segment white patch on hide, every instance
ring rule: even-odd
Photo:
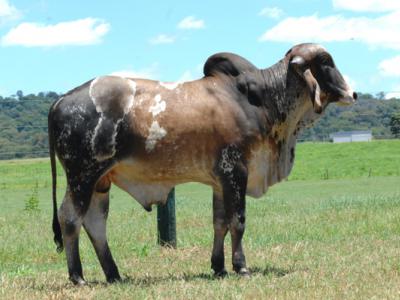
[[[101,108],[96,102],[96,98],[94,96],[93,91],[94,87],[97,83],[99,81],[100,77],[97,77],[91,82],[89,90],[89,95],[92,101],[96,108],[96,110],[98,113],[102,113],[102,109]]]
[[[167,89],[172,90],[173,90],[178,87],[181,83],[181,82],[177,81],[179,82],[159,82],[160,86],[161,86]]]
[[[91,145],[92,149],[95,154],[95,158],[99,161],[103,161],[107,159],[111,158],[115,155],[116,151],[115,145],[116,143],[117,130],[119,125],[122,121],[126,114],[128,114],[135,105],[136,82],[130,79],[122,78],[120,79],[124,81],[125,79],[131,90],[131,94],[127,96],[128,98],[123,108],[123,112],[122,116],[114,121],[114,127],[113,132],[110,138],[109,142],[111,146],[111,152],[104,155],[97,154],[95,150],[95,140],[99,130],[105,117],[103,109],[101,106],[101,100],[98,104],[95,95],[95,89],[97,84],[99,84],[99,80],[103,77],[98,77],[91,82],[89,90],[89,95],[92,101],[95,106],[98,113],[100,113],[100,117],[92,135],[91,140]]]
[[[65,97],[60,97],[62,98],[59,98],[56,102],[53,107],[53,110],[57,109],[56,108],[59,104],[64,98]]]
[[[131,91],[132,93],[129,97],[128,101],[125,107],[124,108],[124,115],[126,115],[130,111],[133,106],[134,108],[135,103],[135,99],[136,89],[137,85],[135,81],[129,79],[125,79],[127,80],[130,87],[131,87]]]
[[[146,140],[146,146],[145,144],[146,151],[150,152],[151,151],[155,148],[157,142],[163,138],[165,135],[166,137],[167,132],[164,128],[160,127],[159,123],[157,121],[153,121],[153,122],[150,128],[149,129],[149,134]]]
[[[161,95],[159,94],[157,94],[154,99],[155,100],[155,104],[149,108],[149,112],[151,112],[153,116],[154,117],[158,115],[160,113],[164,111],[165,111],[166,107],[166,102],[163,100],[161,100]]]

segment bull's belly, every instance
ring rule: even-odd
[[[128,193],[135,199],[147,210],[151,210],[151,206],[155,204],[165,204],[168,194],[173,187],[179,184],[190,182],[198,182],[213,186],[217,185],[211,174],[211,169],[205,162],[170,166],[165,166],[159,165],[157,161],[138,161],[130,159],[116,165],[109,173],[110,180],[117,186]]]
[[[117,176],[113,178],[113,182],[120,188],[128,193],[142,205],[146,210],[150,211],[153,204],[163,204],[166,202],[168,194],[173,187],[172,185],[163,183],[146,183],[134,180],[128,180],[122,177]]]

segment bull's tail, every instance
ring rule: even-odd
[[[53,212],[53,216],[52,227],[54,235],[54,241],[57,246],[57,252],[62,252],[63,248],[63,243],[62,238],[61,227],[58,219],[57,210],[57,201],[56,196],[57,178],[56,165],[55,148],[55,144],[53,131],[52,118],[52,114],[54,103],[49,111],[48,122],[49,151],[51,164],[52,184],[52,190]]]

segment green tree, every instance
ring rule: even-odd
[[[16,93],[16,95],[20,101],[22,99],[24,95],[23,94],[22,90],[18,90]]]
[[[400,113],[396,113],[392,115],[390,121],[390,129],[392,133],[396,138],[400,138]]]
[[[376,98],[379,100],[384,100],[385,98],[385,94],[382,90],[380,93],[379,91],[376,95]]]

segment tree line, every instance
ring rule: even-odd
[[[0,97],[0,159],[8,159],[32,157],[48,157],[47,116],[50,105],[60,97],[56,92],[43,92],[36,94],[24,95],[22,91],[18,91],[15,95],[8,97]],[[311,128],[304,130],[300,137],[300,141],[328,141],[331,133],[339,131],[364,130],[372,130],[373,137],[380,139],[400,138],[400,99],[382,100],[379,94],[375,96],[368,94],[359,93],[359,100],[353,106],[343,107],[335,105],[330,105],[320,120]]]

